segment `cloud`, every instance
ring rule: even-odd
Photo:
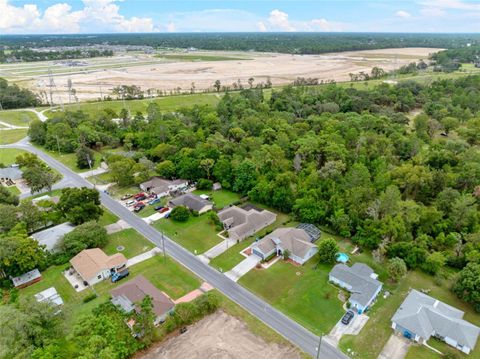
[[[346,27],[344,24],[336,22],[332,22],[322,18],[301,21],[301,20],[289,20],[289,14],[277,9],[273,9],[270,13],[269,17],[267,21],[268,26],[262,23],[266,30],[273,31],[287,31],[291,32],[296,31],[302,31],[306,32],[317,31],[343,31]]]
[[[167,24],[166,28],[167,32],[176,32],[176,26],[174,22],[172,21],[171,21]]]
[[[268,19],[268,23],[275,29],[283,31],[295,31],[294,27],[290,25],[289,18],[288,20],[289,15],[286,13],[277,9],[275,9],[270,12],[270,15]]]
[[[410,18],[411,16],[411,14],[410,13],[403,10],[400,10],[395,13],[395,14],[397,17],[404,18]]]
[[[132,17],[128,18],[120,14],[120,10],[119,6],[115,4],[116,0],[83,0],[83,8],[76,11],[72,11],[72,7],[66,3],[57,3],[48,7],[42,14],[36,5],[32,4],[26,4],[21,7],[12,5],[6,0],[0,0],[0,31],[7,33],[68,33],[115,32],[151,32],[158,31],[151,18],[141,17]]]
[[[442,17],[453,12],[457,15],[468,17],[472,16],[480,16],[480,3],[474,3],[458,0],[425,0],[420,2],[422,6],[420,12],[423,16],[428,17]]]
[[[257,24],[258,30],[261,32],[266,32],[267,30],[267,28],[264,22],[263,21],[259,21]]]

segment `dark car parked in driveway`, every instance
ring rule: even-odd
[[[342,318],[341,322],[346,325],[348,325],[350,323],[354,316],[354,312],[352,310],[348,310]]]

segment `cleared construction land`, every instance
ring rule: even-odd
[[[248,87],[248,79],[253,76],[255,83],[266,82],[269,77],[274,86],[292,83],[297,77],[314,78],[325,81],[346,81],[350,79],[349,73],[369,72],[375,65],[388,71],[420,59],[427,59],[430,54],[441,50],[430,48],[403,48],[336,53],[317,55],[293,55],[273,53],[239,52],[178,52],[150,54],[130,53],[121,54],[108,58],[99,58],[83,60],[74,66],[65,62],[40,62],[5,64],[0,66],[0,76],[40,93],[49,93],[49,71],[57,87],[54,101],[59,102],[60,98],[65,103],[69,102],[67,87],[69,78],[78,101],[95,99],[111,94],[113,88],[120,85],[138,85],[144,90],[148,89],[166,91],[178,89],[189,91],[193,83],[196,91],[212,88],[214,82],[219,79],[223,85],[231,86],[240,79],[241,83]]]

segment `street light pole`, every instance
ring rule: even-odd
[[[316,359],[319,359],[320,357],[320,353],[323,336],[323,333],[321,333],[319,339],[319,346],[318,344]]]

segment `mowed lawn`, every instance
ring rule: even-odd
[[[200,254],[208,250],[223,240],[217,235],[216,227],[211,222],[207,213],[197,217],[191,216],[190,217],[187,222],[178,222],[174,221],[170,218],[166,219],[164,218],[155,222],[154,227],[163,232],[170,238],[188,250],[195,254]]]
[[[99,297],[87,303],[83,303],[83,298],[93,293],[93,289],[86,289],[79,293],[75,291],[62,274],[63,270],[67,269],[70,265],[66,264],[62,266],[52,266],[42,273],[42,279],[43,280],[19,291],[20,296],[32,296],[37,293],[50,287],[54,286],[64,301],[69,317],[68,324],[74,324],[82,314],[89,313],[92,309],[109,299],[109,291],[117,286],[122,284],[140,274],[146,277],[154,285],[174,299],[176,299],[199,287],[201,283],[200,280],[183,267],[167,256],[166,264],[162,256],[156,256],[145,261],[130,267],[130,275],[126,278],[117,283],[113,283],[109,280],[105,280],[95,285],[94,290]]]
[[[296,266],[281,260],[274,264],[269,269],[253,269],[239,280],[240,284],[257,294],[287,315],[316,334],[328,333],[343,315],[342,302],[337,298],[338,289],[328,283],[328,274],[332,267],[331,265],[320,265],[316,268],[316,258],[314,257],[302,266]]]
[[[3,148],[5,149],[0,149],[0,164],[2,164],[6,166],[16,163],[16,158],[17,156],[25,153],[25,151],[17,149],[9,148]],[[1,136],[3,132],[0,132],[0,136]]]
[[[101,217],[99,218],[98,223],[99,224],[102,226],[104,226],[115,223],[119,220],[119,218],[104,207],[102,207],[103,211],[103,213]]]
[[[0,145],[10,144],[15,143],[19,141],[27,136],[27,129],[10,129],[8,130],[1,130],[0,133]]]
[[[0,121],[7,123],[11,125],[22,127],[28,127],[29,123],[37,118],[34,112],[26,111],[0,111]]]
[[[434,283],[433,277],[422,272],[416,271],[411,271],[405,278],[401,280],[397,286],[393,287],[389,284],[391,295],[385,299],[380,295],[377,302],[367,314],[371,318],[362,330],[358,336],[345,335],[340,342],[340,347],[345,353],[347,349],[351,349],[357,353],[355,358],[363,358],[368,359],[377,357],[393,332],[391,328],[391,319],[398,308],[408,294],[409,290],[412,288],[419,290],[430,290],[429,295],[457,308],[465,312],[464,319],[480,327],[480,315],[474,311],[471,306],[457,298],[451,290],[449,289],[452,283],[446,280],[441,286]],[[426,347],[414,347],[410,349],[409,358],[440,358]],[[467,357],[476,359],[480,358],[480,349],[478,343],[476,349]],[[448,348],[441,343],[432,340],[428,342],[437,347]],[[460,351],[456,351],[460,355]]]
[[[211,201],[214,203],[217,209],[221,209],[238,201],[241,199],[241,195],[237,194],[237,193],[222,189],[217,191],[207,190],[195,190],[193,193],[197,195],[205,194],[209,196]]]
[[[108,244],[103,248],[104,252],[110,255],[117,253],[122,253],[127,258],[131,258],[137,255],[147,251],[153,248],[154,246],[151,242],[146,239],[133,228],[129,228],[113,234],[108,235]],[[125,247],[121,252],[116,248],[120,246]]]
[[[231,247],[226,251],[217,257],[210,261],[209,265],[218,270],[224,272],[228,271],[245,259],[245,257],[240,253],[249,246],[258,238],[262,238],[268,233],[272,231],[277,228],[286,226],[290,227],[296,225],[296,222],[290,222],[290,217],[286,214],[274,211],[277,213],[277,218],[274,223],[258,232],[254,235],[236,244]]]
[[[89,168],[81,169],[77,167],[77,159],[75,153],[59,153],[58,151],[54,151],[48,150],[42,147],[36,146],[40,149],[45,152],[58,161],[62,163],[69,168],[75,172],[85,172],[90,170]],[[95,160],[93,168],[97,168],[100,164],[102,156],[99,152],[94,151],[94,158]]]

